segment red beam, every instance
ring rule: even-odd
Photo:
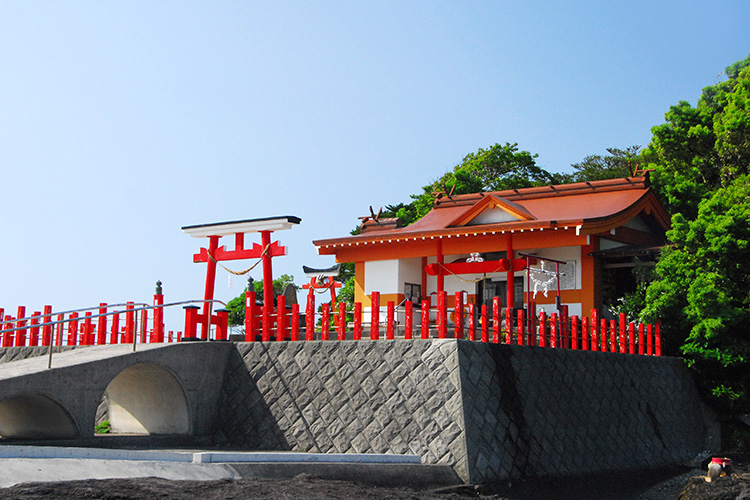
[[[499,272],[517,271],[524,270],[526,263],[525,259],[500,259],[500,260],[476,262],[462,262],[443,264],[434,263],[427,266],[426,269],[427,274],[433,276],[442,276],[450,274],[479,274]]]

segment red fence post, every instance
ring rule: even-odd
[[[559,347],[557,339],[557,313],[551,313],[549,319],[549,346],[553,348]]]
[[[512,330],[513,312],[513,308],[507,306],[505,310],[506,322],[506,330],[505,343],[509,345],[511,344],[513,331]]]
[[[315,301],[314,292],[308,294],[307,298],[306,307],[306,319],[305,317],[306,325],[306,340],[311,341],[315,339]]]
[[[375,291],[372,292],[371,315],[371,324],[370,339],[375,340],[379,339],[379,320],[380,298],[380,293]]]
[[[52,315],[52,305],[45,305],[43,309],[43,315],[44,315],[42,323],[44,324],[42,327],[42,346],[49,346],[52,342],[52,337],[53,325],[51,324],[53,320]],[[2,318],[2,311],[0,311],[0,318]]]
[[[601,324],[600,333],[601,347],[601,351],[606,353],[607,349],[607,328],[606,321],[605,317],[600,319]]]
[[[15,346],[26,346],[26,329],[25,329],[27,322],[22,318],[25,318],[25,306],[18,306],[17,315],[16,328],[20,328],[15,333]]]
[[[354,305],[354,321],[353,340],[361,340],[362,328],[362,303],[356,302]]]
[[[583,350],[590,350],[590,338],[589,333],[588,318],[584,316],[582,319],[582,325],[581,329],[582,333],[582,342],[581,342]]]
[[[539,315],[539,327],[538,331],[539,341],[539,347],[546,347],[546,313],[543,309]]]
[[[56,337],[57,335],[56,344],[59,346],[63,344],[64,328],[64,314],[58,314],[57,318]]]
[[[655,356],[661,356],[662,352],[661,351],[661,321],[662,320],[658,319],[655,328]]]
[[[245,341],[250,342],[255,341],[255,324],[254,320],[256,304],[256,291],[245,291],[245,317],[244,321],[245,329]]]
[[[560,343],[562,347],[566,348],[570,348],[571,344],[571,339],[568,334],[569,307],[568,305],[561,305],[560,326],[560,331],[559,331],[561,339]]]
[[[299,341],[299,323],[300,315],[299,304],[292,304],[291,320],[290,341]]]
[[[184,338],[197,338],[197,313],[200,307],[196,305],[189,305],[184,307],[185,313],[185,317]],[[129,343],[133,341],[128,330],[127,325],[123,341],[125,343]]]
[[[154,333],[153,337],[155,342],[160,343],[164,343],[164,326],[163,317],[164,313],[163,309],[164,299],[162,292],[161,282],[157,280],[156,287],[156,292],[154,296],[153,303],[155,307],[153,313],[153,325]]]
[[[531,302],[530,307],[530,316],[528,336],[527,345],[532,346],[536,345],[537,326],[536,303]]]
[[[500,328],[501,324],[500,319],[501,310],[500,306],[499,297],[493,297],[493,323],[493,329],[492,342],[496,344],[500,342]]]
[[[644,324],[640,323],[638,326],[638,351],[639,355],[643,355],[644,353]]]
[[[134,306],[133,302],[127,302],[126,307],[126,316],[125,335],[123,341],[125,343],[131,343],[134,341],[135,329],[135,317]],[[195,337],[195,335],[188,335],[188,331],[186,328],[186,336],[191,336]],[[193,333],[197,333],[194,330]]]
[[[77,345],[78,327],[78,313],[74,312],[69,315],[68,330],[68,345]]]
[[[216,340],[227,340],[228,336],[228,321],[229,311],[226,309],[220,309],[216,311]],[[155,333],[154,338],[159,338]],[[162,333],[162,342],[163,340],[163,331]]]
[[[282,294],[277,297],[276,318],[276,341],[284,341],[286,336],[285,331],[286,303],[286,297]]]
[[[429,321],[430,301],[428,300],[422,300],[421,311],[421,321],[420,330],[422,339],[426,339],[429,338],[429,327],[430,319]]]
[[[570,330],[571,347],[574,351],[578,349],[578,315],[573,315],[571,319],[571,332]]]
[[[119,322],[120,312],[116,311],[112,316],[112,320],[110,332],[110,340],[111,344],[118,344],[119,326]]]
[[[591,309],[590,328],[591,350],[595,351],[599,351],[599,340],[597,331],[599,326],[598,318],[598,314],[596,309]]]
[[[386,339],[390,340],[394,339],[394,311],[395,305],[394,301],[387,301],[386,320]]]
[[[609,347],[610,347],[609,351],[612,352],[617,352],[616,329],[616,323],[614,319],[613,319],[611,320],[610,321],[610,343]]]
[[[455,336],[456,340],[463,338],[463,319],[464,315],[463,302],[463,292],[455,292],[454,318]]]
[[[626,353],[626,317],[625,313],[620,313],[619,316],[619,353]]]
[[[488,343],[488,325],[487,308],[486,304],[483,304],[480,309],[480,316],[481,338],[481,342]]]
[[[102,315],[106,315],[107,311],[107,303],[100,303],[98,314],[100,315],[97,319],[97,339],[96,344],[101,345],[106,344],[107,324],[107,317]]]
[[[39,317],[42,313],[39,311],[35,311],[32,315],[30,321],[30,333],[29,346],[39,346]]]
[[[6,347],[5,342],[5,333],[4,308],[0,308],[0,346],[5,347]]]
[[[438,338],[447,338],[447,299],[446,301],[447,293],[444,291],[437,293],[437,315],[436,319],[438,332]]]
[[[476,324],[476,315],[475,304],[468,304],[467,316],[468,318],[468,328],[467,336],[468,340],[473,341],[475,340]]]
[[[321,340],[325,341],[329,340],[329,328],[330,314],[329,310],[330,304],[326,302],[322,304],[321,319]]]
[[[407,300],[404,305],[405,306],[404,323],[404,338],[408,340],[413,338],[413,304],[411,300]]]
[[[646,328],[647,328],[647,338],[646,342],[647,348],[647,355],[651,356],[652,354],[653,356],[653,325],[649,323]]]
[[[14,341],[14,332],[5,331],[3,335],[3,342],[2,347],[9,347],[13,345]],[[9,315],[4,316],[5,323],[4,327],[9,329],[14,328],[13,317]]]
[[[517,327],[517,345],[523,345],[524,335],[524,312],[523,308],[518,310]]]
[[[92,317],[92,312],[88,311],[85,313],[85,317],[83,325],[83,336],[81,344],[86,345],[94,345],[94,341]]]
[[[629,354],[635,354],[635,330],[633,322],[629,322],[628,327],[628,336],[629,350]]]
[[[147,333],[148,327],[147,329],[148,317],[148,310],[144,309],[141,312],[141,343],[147,343]],[[206,332],[206,339],[208,339],[208,332]]]
[[[346,303],[341,300],[338,304],[337,334],[338,341],[345,340],[346,336]]]

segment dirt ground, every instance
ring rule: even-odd
[[[463,500],[470,498],[493,500],[511,499],[517,500],[737,500],[746,491],[744,500],[750,500],[750,468],[744,455],[729,455],[733,460],[734,469],[731,475],[719,478],[710,483],[705,481],[705,463],[699,469],[675,468],[647,471],[639,471],[589,478],[558,479],[519,481],[514,483],[480,487],[468,486],[427,491],[402,488],[387,488],[366,486],[348,482],[325,480],[304,474],[289,480],[253,479],[206,481],[173,481],[156,478],[92,480],[22,484],[0,490],[0,500],[69,500],[90,499],[113,500],[247,500],[326,499]]]

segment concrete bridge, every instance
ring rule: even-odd
[[[20,347],[3,349],[5,361],[14,357],[26,358],[0,364],[0,434],[3,438],[76,439],[93,437],[98,408],[106,404],[112,432],[128,434],[180,434],[197,436],[211,434],[214,424],[217,399],[222,385],[226,360],[234,345],[227,343],[213,343],[139,344],[135,353],[131,345],[116,345],[79,348],[54,354],[50,370],[45,348]]]
[[[97,413],[106,407],[114,436],[108,439],[124,441],[124,435],[181,436],[230,449],[357,454],[419,455],[423,464],[449,465],[464,482],[474,483],[521,478],[587,474],[681,463],[712,447],[713,432],[682,359],[486,343],[449,339],[390,340],[279,342],[193,342],[165,344],[122,345],[75,348],[55,355],[49,370],[43,348],[8,348],[0,350],[0,434],[3,438],[93,441]]]

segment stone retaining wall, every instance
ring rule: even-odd
[[[451,465],[465,482],[478,483],[511,478],[555,476],[671,464],[692,458],[703,449],[706,429],[693,383],[680,359],[489,344],[449,339],[258,343],[239,343],[229,358],[219,402],[216,441],[220,445],[259,450],[418,454],[424,463]]]

